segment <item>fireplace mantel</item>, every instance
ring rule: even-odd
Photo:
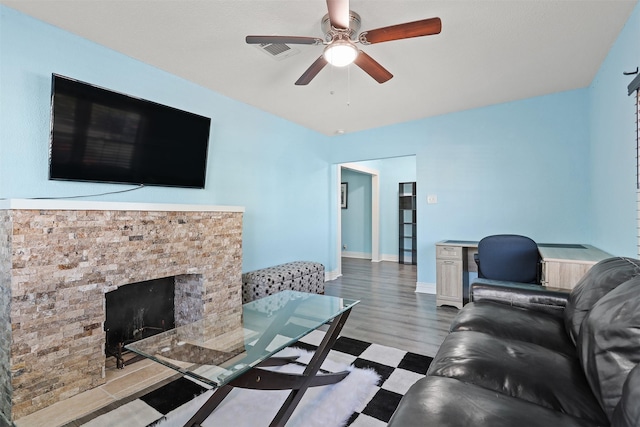
[[[56,210],[86,210],[109,211],[150,211],[173,212],[245,212],[244,207],[188,204],[148,203],[126,202],[84,201],[80,201],[61,199],[0,199],[0,210],[29,210],[33,209]]]
[[[241,315],[242,223],[244,207],[179,204],[114,202],[48,199],[1,199],[0,204],[0,425],[3,418],[12,421],[104,383],[105,348],[105,294],[121,286],[159,278],[175,277],[183,296],[178,308],[184,312],[180,318],[196,320],[214,314],[218,319],[217,326],[223,330],[235,327]]]

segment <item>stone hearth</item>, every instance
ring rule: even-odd
[[[104,383],[104,345],[105,293],[127,284],[177,275],[176,290],[182,281],[185,285],[175,295],[187,309],[182,319],[191,321],[216,313],[220,330],[232,329],[239,324],[241,312],[242,227],[243,208],[209,206],[27,200],[0,200],[0,353],[0,415],[8,420],[14,420]]]

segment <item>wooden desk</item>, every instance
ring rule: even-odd
[[[474,254],[477,253],[478,241],[444,240],[436,244],[436,298],[437,306],[448,305],[460,308],[468,302],[469,284],[469,272],[477,272],[477,267],[473,258]],[[590,245],[574,244],[550,244],[540,243],[538,248],[542,261],[542,267],[541,284],[549,288],[572,289],[583,275],[595,264],[601,260],[613,256]]]
[[[541,284],[545,286],[571,290],[580,279],[593,265],[602,260],[613,256],[612,255],[590,245],[567,245],[539,244],[538,247],[542,260],[542,265]]]

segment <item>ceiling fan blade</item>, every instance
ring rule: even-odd
[[[438,34],[441,32],[441,19],[436,17],[407,23],[390,26],[372,30],[366,31],[360,34],[360,42],[364,44],[371,44],[402,39]]]
[[[336,28],[343,29],[348,29],[350,21],[349,10],[349,0],[326,0],[331,25]]]
[[[383,83],[391,79],[393,75],[381,65],[366,53],[362,51],[360,51],[354,63],[379,83]]]
[[[302,75],[295,83],[295,85],[306,85],[311,82],[311,80],[329,63],[323,58],[325,57],[321,55]]]
[[[254,35],[246,36],[246,44],[294,44],[313,45],[322,44],[323,40],[319,38],[310,37],[292,36],[270,36]]]

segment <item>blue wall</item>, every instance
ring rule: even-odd
[[[342,239],[343,251],[354,253],[360,257],[370,258],[372,249],[372,182],[371,175],[366,174],[347,169],[343,169],[341,182],[348,182],[348,188],[347,209],[341,209],[342,235]],[[346,244],[347,248],[343,249]]]
[[[435,262],[434,243],[446,238],[475,239],[494,233],[521,233],[543,242],[586,242],[616,255],[637,256],[637,213],[635,189],[635,121],[632,97],[626,96],[626,87],[632,78],[621,74],[640,66],[640,3],[635,8],[592,83],[588,88],[436,117],[359,133],[332,140],[330,161],[336,163],[415,154],[417,159],[418,205],[418,282],[435,283]],[[426,194],[438,195],[439,204],[426,205]]]
[[[212,121],[206,190],[148,187],[127,193],[84,199],[98,200],[246,206],[243,241],[245,271],[297,259],[306,259],[326,262],[329,252],[328,245],[330,177],[322,143],[326,137],[216,93],[0,5],[0,187],[0,198],[56,197],[117,191],[130,187],[119,185],[48,181],[49,106],[51,73],[58,73],[114,90],[211,117]]]
[[[589,126],[591,141],[591,204],[588,210],[593,218],[592,230],[594,244],[614,254],[637,257],[636,168],[636,154],[634,142],[636,135],[634,123],[636,119],[633,106],[635,96],[627,96],[627,87],[634,76],[624,76],[622,71],[634,71],[640,64],[640,5],[637,5],[589,88]]]
[[[584,89],[436,117],[345,136],[332,140],[331,161],[338,163],[353,160],[360,152],[374,158],[388,156],[391,151],[416,154],[418,198],[418,282],[435,283],[435,242],[445,239],[479,239],[488,234],[501,233],[521,233],[543,242],[591,242],[588,210],[589,204],[589,152],[587,93]],[[438,204],[426,205],[426,194],[438,195]]]
[[[125,201],[236,205],[246,206],[243,246],[245,271],[294,259],[306,259],[324,262],[329,272],[335,270],[337,225],[336,164],[340,163],[415,155],[415,179],[418,183],[418,282],[435,283],[435,242],[446,238],[478,239],[487,234],[509,232],[526,234],[541,242],[589,242],[615,254],[636,256],[634,119],[632,102],[625,89],[630,79],[621,73],[640,65],[640,4],[635,10],[589,88],[471,110],[338,137],[326,137],[216,93],[6,8],[0,7],[0,199],[87,194],[119,190],[123,186],[47,181],[50,74],[54,72],[213,118],[206,190],[151,188],[93,199]],[[426,205],[426,194],[438,195],[438,204]]]

